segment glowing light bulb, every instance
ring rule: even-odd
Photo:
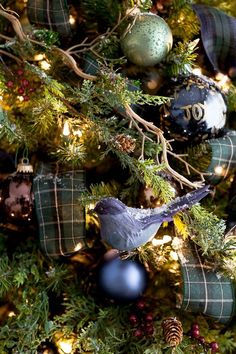
[[[69,18],[69,23],[72,25],[74,25],[76,21],[76,18],[72,15],[70,15]]]
[[[82,135],[82,131],[79,129],[75,130],[73,130],[73,134],[78,136],[79,137],[83,136]]]
[[[8,317],[12,317],[16,316],[15,312],[11,311],[8,313]]]
[[[216,82],[217,80],[217,84],[223,91],[227,91],[230,87],[231,81],[229,77],[228,76],[221,73],[217,73],[215,77]]]
[[[83,246],[84,245],[80,242],[75,246],[74,250],[75,252],[81,250]]]
[[[214,169],[215,174],[221,176],[224,174],[224,168],[221,166],[216,166]]]
[[[64,124],[63,129],[63,135],[65,136],[69,136],[70,134],[70,129],[68,121],[67,120]]]
[[[162,239],[159,239],[153,238],[152,242],[153,246],[159,246],[169,242],[172,240],[172,237],[168,235],[164,235]]]
[[[163,238],[163,243],[167,243],[171,241],[172,239],[173,238],[169,235],[164,235]]]
[[[171,257],[174,261],[178,261],[178,256],[177,252],[173,251],[171,251],[170,254],[170,259]]]
[[[24,97],[22,96],[17,96],[17,99],[21,102],[25,101],[24,100]]]
[[[42,69],[47,71],[48,70],[50,69],[51,65],[48,61],[44,60],[42,60],[39,64]]]
[[[73,345],[72,340],[68,339],[69,340],[65,339],[63,339],[58,342],[58,350],[60,354],[69,354],[73,353],[72,348],[73,350]]]
[[[194,68],[192,71],[193,74],[197,75],[201,75],[202,73],[202,72],[201,68]]]
[[[37,53],[34,57],[34,60],[37,61],[42,61],[45,57],[45,55],[40,53],[38,55]]]

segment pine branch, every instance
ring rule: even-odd
[[[179,39],[183,40],[183,42],[190,41],[194,39],[199,33],[200,29],[200,24],[198,18],[193,10],[190,5],[193,2],[190,0],[174,0],[173,3],[172,10],[166,20],[172,31],[173,36]]]
[[[191,70],[197,57],[197,53],[194,53],[197,48],[197,45],[199,41],[199,39],[198,39],[191,42],[178,42],[175,46],[168,54],[166,60],[166,69],[169,76],[171,77],[175,76],[176,77],[180,75],[184,75],[188,74]]]
[[[190,219],[185,215],[183,216],[184,220],[187,225],[189,232],[190,237],[202,250],[204,255],[220,259],[221,255],[225,253],[227,247],[224,238],[226,227],[225,221],[219,218],[215,215],[209,212],[201,206],[197,205],[191,208],[190,215]]]

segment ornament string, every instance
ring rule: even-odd
[[[150,139],[142,130],[139,125],[140,123],[145,129],[145,130],[153,134],[159,140],[162,147],[162,159],[165,164],[166,170],[179,182],[181,187],[184,185],[193,188],[198,188],[205,182],[204,176],[205,174],[199,171],[186,162],[181,156],[172,152],[169,142],[165,138],[162,130],[154,125],[152,122],[147,121],[134,112],[130,106],[126,103],[125,108],[126,113],[129,118],[134,124],[136,128],[142,137],[142,146],[141,159],[145,158],[144,157],[144,143],[146,139]],[[56,47],[52,47],[64,60],[65,65],[69,67],[80,77],[86,80],[90,80],[95,81],[97,78],[97,76],[88,74],[78,67],[76,60],[72,56],[73,51],[78,46],[74,46],[67,50]],[[21,42],[29,41],[38,45],[45,46],[40,42],[36,41],[26,36],[24,32],[20,22],[16,16],[16,14],[10,13],[6,10],[0,4],[0,15],[4,17],[10,21],[17,36]],[[176,171],[169,165],[168,153],[185,164],[188,174],[192,168],[192,170],[199,174],[201,180],[193,182],[188,179]],[[121,21],[119,19],[119,24]],[[112,33],[110,31],[108,34]]]

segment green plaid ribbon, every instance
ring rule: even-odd
[[[84,71],[88,74],[93,75],[97,75],[99,71],[99,66],[98,62],[94,56],[86,53],[83,57],[82,60],[82,66]]]
[[[205,314],[215,320],[225,324],[231,320],[235,312],[235,290],[232,281],[219,273],[215,269],[214,265],[209,263],[204,262],[195,243],[193,244],[186,243],[183,248],[178,253],[181,265],[183,281],[183,297],[181,307],[181,309],[192,312]]]
[[[44,27],[59,33],[63,37],[69,37],[71,34],[71,27],[69,21],[69,8],[66,0],[28,0],[27,7],[27,12],[30,23]]]
[[[84,209],[80,203],[81,194],[85,191],[85,172],[82,170],[77,170],[54,173],[47,173],[43,165],[33,181],[33,190],[35,202],[35,207],[39,230],[39,237],[41,246],[46,255],[51,257],[68,256],[79,250],[85,243],[85,216]]]
[[[236,19],[213,7],[197,4],[191,6],[196,13],[200,21],[201,29],[201,37],[204,48],[207,56],[213,66],[214,70],[222,72],[228,74],[230,69],[236,67]]]
[[[232,170],[232,169],[236,167],[236,131],[232,131],[227,133],[224,137],[216,139],[212,139],[208,140],[209,145],[210,145],[212,152],[211,162],[206,171],[207,173],[211,173],[211,175],[206,177],[209,182],[215,184],[226,178]]]

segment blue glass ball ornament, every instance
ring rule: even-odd
[[[172,33],[168,25],[163,18],[152,13],[141,13],[133,17],[123,34],[120,41],[122,50],[124,54],[131,63],[144,67],[153,66],[161,62],[172,48],[173,40]]]
[[[139,262],[127,259],[123,260],[119,258],[117,258],[104,262],[99,271],[98,278],[98,284],[103,294],[109,298],[120,301],[132,301],[139,298],[145,290],[147,283],[147,274],[144,266]]]

